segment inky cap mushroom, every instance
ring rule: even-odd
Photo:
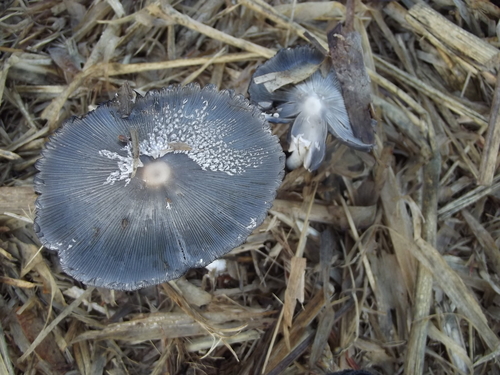
[[[217,92],[211,85],[201,90],[196,84],[183,87],[173,86],[137,97],[129,113],[123,115],[118,99],[106,103],[84,117],[70,120],[51,138],[36,165],[39,172],[35,179],[35,187],[39,195],[36,205],[35,230],[43,245],[58,252],[64,272],[87,284],[121,290],[133,290],[180,277],[190,268],[205,266],[245,241],[247,237],[264,219],[283,176],[284,158],[281,148],[260,111],[241,96],[228,91]]]
[[[290,133],[290,145],[289,150],[291,154],[287,161],[287,165],[291,170],[302,165],[312,171],[318,168],[324,158],[326,137],[328,131],[341,141],[354,148],[365,151],[370,150],[373,146],[364,143],[354,136],[344,102],[341,89],[333,68],[323,73],[320,65],[325,58],[323,54],[316,49],[306,46],[283,49],[256,70],[249,88],[250,99],[254,102],[263,110],[274,109],[274,113],[268,117],[269,121],[280,122],[293,121]]]

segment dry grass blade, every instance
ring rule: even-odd
[[[409,372],[414,371],[415,374],[421,374],[425,373],[424,355],[426,348],[426,342],[428,330],[428,318],[432,304],[432,293],[433,277],[432,272],[425,268],[423,264],[420,264],[417,272],[417,281],[415,287],[415,305],[413,313],[413,322],[410,333],[407,356],[405,362],[405,369]],[[436,241],[436,234],[438,225],[437,220],[438,192],[441,164],[441,159],[439,151],[435,142],[435,133],[430,125],[428,135],[430,145],[433,151],[432,159],[426,165],[423,169],[423,178],[424,182],[423,193],[422,213],[424,221],[421,234],[425,240],[431,244],[435,245]],[[420,236],[420,233],[415,233],[415,236]]]
[[[184,26],[201,33],[209,37],[222,42],[242,49],[251,52],[256,53],[263,57],[269,58],[275,55],[275,51],[232,36],[213,28],[207,26],[201,23],[196,21],[189,17],[177,11],[172,7],[164,2],[161,6],[161,10],[167,17]],[[156,12],[152,9],[152,13],[161,16],[160,12]]]
[[[273,7],[266,3],[262,0],[239,0],[239,4],[240,3],[256,12],[265,17],[270,19],[275,22],[281,26],[291,30],[302,38],[308,41],[310,40],[310,34],[306,29],[278,11],[275,7]],[[324,51],[328,51],[328,44],[325,39],[324,35],[322,39],[315,36],[314,37],[317,43],[321,46]]]
[[[43,329],[27,350],[19,359],[20,363],[21,362],[25,361],[28,357],[43,340],[60,322],[72,313],[74,309],[78,307],[82,302],[85,299],[89,297],[94,289],[93,287],[89,287],[81,296],[76,299],[69,305],[64,309],[62,313],[57,316],[52,322]]]
[[[212,337],[205,337],[198,339],[192,339],[185,349],[189,352],[197,352],[209,349],[213,350],[222,345],[226,345],[235,344],[258,340],[261,336],[259,332],[255,330],[250,330],[241,333],[237,333],[231,336],[215,342]],[[208,350],[207,354],[211,352]]]
[[[0,72],[0,105],[2,102],[3,96],[5,88],[5,83],[8,75],[9,69],[10,67],[16,63],[18,59],[15,55],[9,57],[7,61],[5,61]]]
[[[1,150],[0,148],[0,157],[6,159],[15,161],[16,160],[21,160],[22,158],[17,154],[13,152],[5,150]]]
[[[318,328],[311,347],[311,355],[309,361],[310,367],[314,367],[316,363],[322,354],[328,341],[329,335],[332,329],[335,319],[335,314],[333,309],[331,306],[327,306],[320,317],[319,320]]]
[[[401,198],[398,189],[395,177],[391,169],[386,170],[386,182],[381,192],[381,198],[384,209],[385,218],[387,225],[391,230],[389,233],[399,265],[403,274],[406,289],[411,295],[416,284],[416,268],[413,260],[409,253],[406,241],[413,238],[413,234],[411,228],[411,220],[404,206],[404,202]]]
[[[209,335],[213,337],[212,345],[209,351],[206,355],[210,355],[213,350],[221,343],[225,345],[238,361],[239,360],[237,355],[226,340],[226,334],[233,334],[247,327],[243,326],[239,326],[232,328],[223,328],[214,326],[189,304],[178,290],[174,282],[164,283],[163,287],[169,296],[185,313],[196,321]]]
[[[276,368],[279,364],[293,349],[297,345],[303,340],[306,334],[306,331],[311,323],[323,308],[325,302],[323,293],[319,291],[311,300],[303,311],[295,318],[293,326],[291,327],[289,331],[284,327],[283,328],[285,331],[283,339],[273,348],[273,351],[266,369],[271,371]]]
[[[468,206],[474,203],[488,195],[495,193],[500,189],[500,177],[496,176],[494,180],[494,184],[490,187],[480,186],[474,189],[467,192],[460,197],[439,209],[438,214],[440,217],[440,219],[444,219],[450,216]]]
[[[269,371],[266,375],[278,375],[282,373],[294,360],[306,351],[311,342],[312,336],[311,334],[304,333],[300,339],[298,344],[287,355],[273,370]]]
[[[286,325],[290,327],[292,324],[293,314],[297,301],[302,302],[304,301],[304,291],[306,259],[301,257],[293,257],[291,260],[290,271],[290,275],[285,296],[284,307],[284,321]]]
[[[461,213],[469,226],[471,231],[478,240],[487,256],[488,260],[493,272],[498,275],[500,274],[500,249],[495,242],[491,235],[472,214],[465,210],[462,210]]]
[[[467,58],[474,61],[481,66],[486,67],[491,67],[499,62],[500,56],[499,50],[486,42],[449,21],[444,17],[424,3],[419,3],[411,7],[406,18],[407,22],[413,26],[416,22],[420,23],[425,30],[433,35],[458,53],[466,55]]]
[[[500,342],[496,334],[492,331],[480,306],[471,292],[466,286],[463,281],[450,267],[435,248],[422,239],[417,239],[414,245],[408,244],[414,248],[414,255],[432,274],[434,279],[452,301],[457,307],[462,315],[468,319],[469,323],[473,325],[490,350],[495,351],[499,348]]]
[[[95,331],[87,331],[75,338],[74,342],[79,342],[87,340],[108,340],[113,339],[131,342],[141,342],[151,340],[157,340],[167,336],[171,338],[198,336],[206,335],[208,330],[212,333],[217,330],[223,337],[231,337],[236,334],[244,328],[261,328],[271,323],[274,319],[268,317],[271,313],[263,311],[246,312],[239,309],[231,309],[226,305],[227,310],[226,313],[205,313],[200,315],[195,319],[185,313],[176,312],[159,314],[151,314],[146,317],[140,318],[125,322],[109,324],[101,330]],[[241,325],[247,320],[252,320],[253,322],[245,327]],[[214,337],[210,335],[211,342],[214,343]]]
[[[1,277],[0,275],[0,283],[2,283],[20,288],[33,288],[41,286],[41,284],[37,284],[25,281],[26,280],[15,279],[7,277]]]
[[[336,206],[327,206],[313,203],[309,217],[309,221],[328,224],[332,224],[337,228],[343,230],[347,229],[349,226],[345,212],[342,207]],[[374,223],[376,211],[374,206],[368,206],[360,207],[350,206],[349,209],[350,214],[356,227],[365,228]],[[303,203],[299,202],[280,200],[279,199],[274,202],[272,210],[278,212],[279,212],[291,217],[296,217],[302,220],[305,220],[307,213],[302,209]]]
[[[431,323],[429,326],[429,336],[430,338],[441,342],[447,347],[449,352],[453,356],[460,360],[459,361],[466,366],[461,366],[460,370],[464,373],[473,373],[473,365],[467,353],[462,346],[459,345],[448,336],[442,333],[443,332]]]
[[[77,75],[68,86],[61,95],[54,99],[50,105],[44,110],[41,116],[49,122],[51,131],[57,128],[60,111],[66,101],[82,84],[86,80],[93,77],[97,77],[103,75],[111,76],[116,75],[136,73],[146,71],[187,67],[195,65],[201,65],[211,61],[215,64],[239,61],[247,61],[248,59],[257,58],[260,54],[250,53],[235,54],[222,56],[218,58],[206,58],[184,59],[154,63],[132,64],[107,63],[97,64],[82,72]]]
[[[485,117],[475,111],[457,100],[450,95],[442,92],[417,78],[412,76],[379,57],[374,56],[377,68],[386,73],[392,75],[399,80],[409,85],[430,98],[438,104],[447,106],[451,110],[461,115],[470,117],[475,122],[480,125],[482,129],[486,129],[487,123]],[[376,73],[372,71],[368,71],[368,72],[372,78]]]
[[[5,334],[3,328],[0,323],[0,371],[2,374],[6,374],[13,375],[15,374],[13,366],[11,362],[10,357],[8,351],[8,347],[5,338]]]
[[[306,3],[298,3],[278,5],[274,7],[270,7],[273,12],[277,12],[289,18],[293,15],[293,19],[298,22],[317,20],[321,20],[342,19],[345,14],[345,6],[341,3],[335,1],[323,2],[315,2],[311,1]],[[263,2],[258,2],[263,4],[267,4]]]
[[[315,193],[316,195],[317,187],[316,185],[309,196],[309,202],[303,226],[301,229],[300,237],[295,254],[290,261],[290,269],[289,280],[287,284],[283,309],[284,309],[283,321],[288,327],[292,327],[293,314],[297,301],[303,304],[304,300],[305,276],[306,260],[303,256],[308,236],[307,235],[309,227],[309,218],[313,204]]]
[[[500,146],[500,72],[497,76],[497,80],[490,113],[488,130],[486,136],[486,141],[481,162],[480,169],[479,184],[488,186],[492,184],[497,166],[498,151]]]
[[[29,208],[34,208],[36,196],[32,187],[28,186],[26,187],[19,187],[15,188],[5,187],[0,187],[0,214],[4,214],[6,212],[11,212],[19,215],[23,215],[24,213],[29,212]]]

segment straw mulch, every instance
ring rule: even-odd
[[[376,374],[499,374],[500,284],[500,247],[498,151],[500,139],[500,99],[498,7],[486,0],[435,0],[424,4],[411,1],[356,3],[355,27],[361,36],[366,66],[372,82],[374,115],[377,119],[376,148],[370,153],[357,152],[329,138],[327,156],[321,168],[312,174],[302,169],[287,173],[270,215],[243,246],[226,255],[227,272],[215,275],[204,269],[193,270],[180,280],[132,293],[88,288],[62,273],[56,255],[40,247],[32,229],[34,164],[48,136],[72,115],[82,115],[113,96],[126,81],[139,93],[177,83],[212,84],[244,94],[255,68],[282,47],[308,43],[304,37],[306,30],[324,46],[327,32],[343,19],[346,10],[342,3],[246,0],[179,1],[87,0],[16,0],[0,2],[0,213],[0,374],[321,374],[341,369],[364,368]],[[286,148],[287,125],[272,126]]]

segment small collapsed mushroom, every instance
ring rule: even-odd
[[[283,177],[284,155],[261,112],[241,96],[228,91],[218,92],[212,85],[201,89],[197,84],[184,87],[173,86],[138,97],[124,114],[122,103],[117,99],[102,105],[82,118],[71,119],[51,138],[36,165],[39,172],[35,179],[35,188],[39,195],[36,205],[35,231],[44,246],[58,252],[63,270],[76,279],[87,284],[121,290],[133,290],[180,277],[190,268],[205,266],[242,243],[264,219]]]
[[[324,159],[326,138],[328,131],[341,141],[353,148],[365,151],[370,151],[373,145],[364,143],[354,135],[345,106],[340,86],[333,68],[324,65],[325,56],[319,51],[308,46],[301,47],[282,49],[272,58],[258,68],[254,74],[248,90],[251,100],[268,113],[267,119],[272,122],[293,122],[290,132],[290,155],[287,161],[287,168],[294,169],[302,165],[310,171],[316,170]]]

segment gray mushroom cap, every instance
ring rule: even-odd
[[[39,172],[35,179],[35,188],[39,195],[36,206],[35,230],[43,245],[58,252],[63,270],[75,278],[87,284],[121,290],[133,290],[180,277],[190,268],[205,266],[245,241],[247,237],[264,219],[283,177],[284,155],[262,114],[243,97],[228,91],[217,92],[211,85],[201,89],[196,84],[183,87],[173,86],[138,97],[129,115],[125,117],[120,115],[117,100],[106,103],[84,117],[71,119],[51,138],[36,165]],[[126,138],[136,133],[138,142]]]
[[[319,68],[324,56],[315,49],[307,46],[281,50],[272,58],[256,70],[249,88],[250,99],[264,110],[275,109],[274,113],[268,116],[268,120],[272,122],[280,122],[293,121],[290,133],[290,145],[289,150],[291,154],[287,161],[287,165],[290,169],[294,169],[302,165],[311,171],[317,169],[324,158],[326,137],[328,131],[338,139],[351,147],[364,151],[369,151],[373,146],[364,143],[354,135],[342,94],[341,88],[333,68],[323,75]],[[269,91],[263,83],[256,83],[256,79],[275,71],[288,71],[292,75],[303,66],[317,66],[313,73],[297,84],[284,86],[274,91]]]

